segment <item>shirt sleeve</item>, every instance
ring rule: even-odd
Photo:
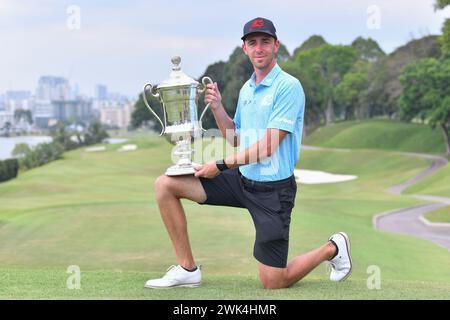
[[[274,102],[273,109],[268,122],[267,128],[272,128],[282,130],[293,133],[298,121],[303,122],[303,115],[305,103],[305,98],[303,90],[299,82],[297,81],[283,84],[276,95]]]

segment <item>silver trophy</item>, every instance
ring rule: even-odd
[[[191,145],[192,139],[201,136],[203,128],[202,125],[202,119],[210,104],[207,104],[198,120],[197,114],[197,101],[199,94],[205,91],[207,83],[213,83],[210,77],[203,77],[201,84],[188,76],[181,70],[180,65],[181,59],[178,55],[171,59],[173,64],[172,71],[169,78],[156,87],[150,84],[144,85],[143,99],[146,106],[158,120],[162,126],[162,130],[160,136],[164,134],[171,134],[172,141],[175,141],[176,145],[174,154],[180,158],[177,163],[166,170],[166,175],[171,176],[191,174],[196,173],[193,167],[192,158],[193,151]],[[146,93],[147,89],[155,97],[159,98],[163,105],[164,123],[162,121],[150,106],[146,98]]]

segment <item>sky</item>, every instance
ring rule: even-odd
[[[81,93],[92,96],[96,84],[106,84],[109,91],[120,92],[135,98],[146,83],[158,84],[167,78],[171,70],[171,56],[181,55],[181,67],[184,72],[195,79],[203,74],[207,66],[220,60],[226,61],[234,49],[241,44],[242,28],[246,22],[256,17],[264,17],[274,21],[278,37],[291,53],[312,35],[322,35],[330,44],[349,44],[359,36],[375,39],[387,54],[411,40],[432,34],[440,34],[444,20],[450,17],[450,9],[434,11],[434,0],[321,0],[312,1],[292,0],[219,0],[165,1],[61,0],[0,0],[0,95],[8,90],[26,90],[35,91],[39,77],[43,75],[62,76],[68,78],[71,84],[78,84]]]

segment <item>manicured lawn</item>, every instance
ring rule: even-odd
[[[450,163],[445,166],[438,171],[429,176],[422,181],[404,191],[407,194],[426,194],[439,196],[446,197],[450,197]]]
[[[450,223],[450,206],[448,206],[438,210],[427,213],[425,216],[429,221],[434,222],[439,222]]]
[[[441,267],[450,265],[450,255],[448,251],[430,242],[414,238],[377,231],[372,227],[372,216],[381,212],[413,205],[421,201],[404,196],[394,196],[383,193],[383,189],[406,179],[427,167],[429,161],[373,150],[355,150],[351,152],[303,151],[298,167],[360,176],[355,180],[343,183],[319,185],[300,185],[292,217],[290,245],[290,258],[325,243],[331,233],[345,230],[351,237],[355,271],[346,283],[333,283],[328,280],[325,265],[321,266],[293,288],[275,291],[263,290],[257,278],[257,264],[252,255],[254,236],[253,224],[246,210],[233,208],[203,206],[183,200],[189,223],[190,236],[197,263],[203,265],[204,283],[201,288],[157,291],[142,288],[146,279],[163,274],[168,266],[175,263],[175,257],[155,203],[153,183],[169,164],[171,145],[161,138],[149,137],[132,140],[140,146],[137,151],[117,152],[118,145],[110,146],[106,152],[88,153],[81,149],[66,154],[64,159],[21,174],[18,179],[0,184],[0,298],[29,299],[39,298],[164,299],[357,299],[447,298],[450,291],[450,269]],[[67,268],[72,264],[81,268],[81,290],[66,289]],[[367,289],[368,268],[374,265],[380,268],[381,274],[381,290]]]
[[[424,153],[441,154],[445,153],[445,147],[443,133],[438,129],[432,129],[429,125],[407,123],[389,120],[368,120],[366,121],[349,121],[332,124],[325,127],[320,127],[304,140],[305,144],[327,147],[340,148],[365,149],[376,149]]]
[[[149,290],[142,286],[149,276],[159,276],[158,272],[149,273],[125,271],[82,271],[81,276],[80,289],[68,289],[66,285],[68,274],[63,269],[23,269],[19,268],[9,269],[0,268],[0,275],[0,296],[4,299],[62,299],[143,299],[158,300],[162,299],[193,300],[227,300],[250,299],[264,300],[269,299],[297,300],[310,299],[448,299],[449,285],[441,282],[399,280],[391,279],[382,281],[380,289],[368,289],[366,279],[349,279],[342,283],[333,283],[327,280],[322,275],[309,277],[290,288],[279,290],[263,290],[254,275],[213,275],[205,273],[202,286],[194,289],[182,288],[167,290]]]

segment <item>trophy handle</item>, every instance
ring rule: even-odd
[[[158,120],[162,126],[162,130],[160,134],[158,135],[160,136],[164,133],[165,129],[164,125],[160,118],[159,117],[150,106],[146,98],[146,93],[147,87],[150,87],[150,93],[155,97],[159,97],[159,93],[158,92],[154,93],[153,90],[154,87],[150,84],[146,84],[144,87],[143,94],[143,98],[145,105],[152,113]]]
[[[204,78],[203,76],[201,83],[202,81],[203,87],[200,91],[201,93],[205,91],[206,89],[207,82],[209,82],[211,84],[213,83],[212,79],[209,77],[205,76]],[[206,131],[202,126],[202,119],[205,113],[209,107],[210,105],[210,103],[208,103],[205,107],[199,119],[199,124],[202,131]]]

